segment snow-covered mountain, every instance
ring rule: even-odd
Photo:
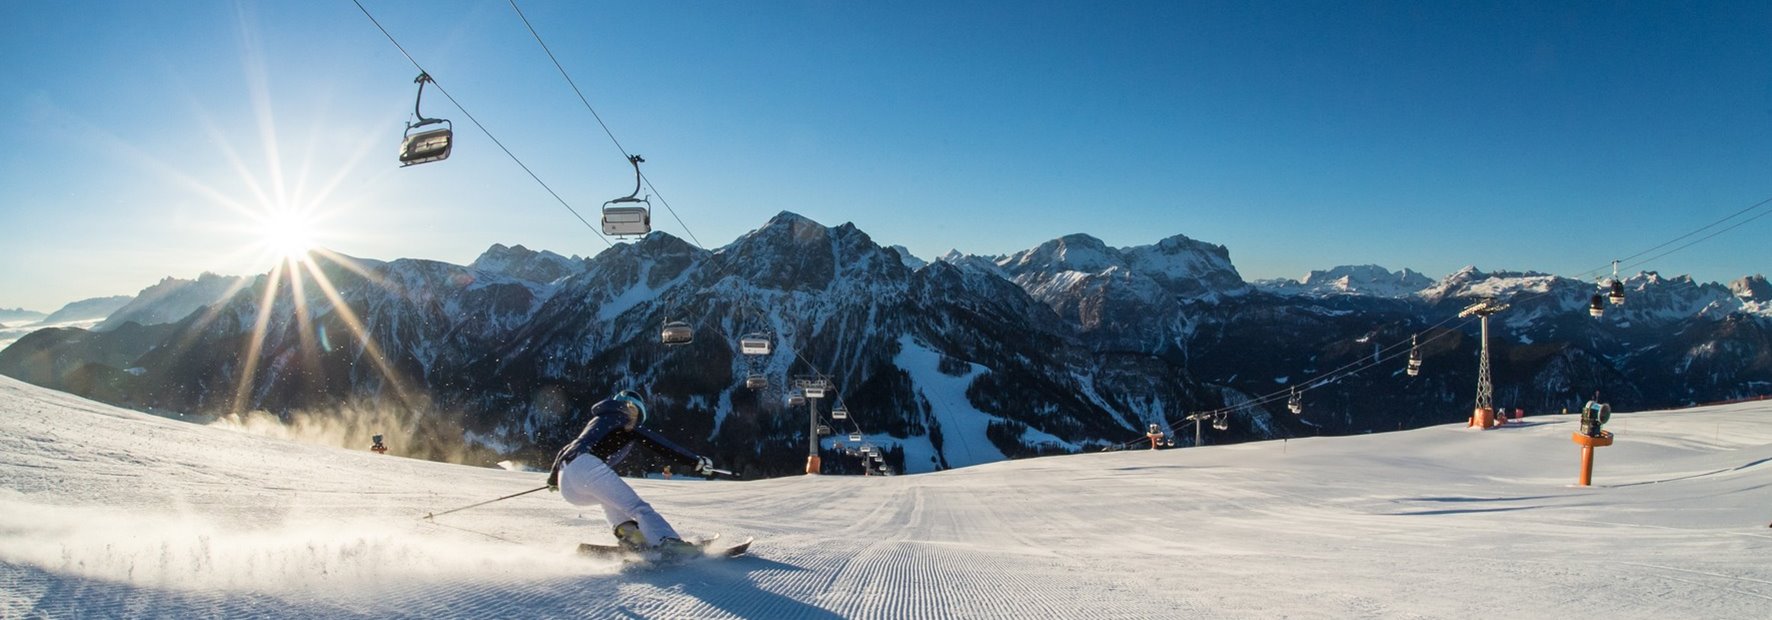
[[[1191,329],[1183,306],[1215,303],[1224,298],[1243,295],[1250,290],[1231,263],[1227,248],[1176,235],[1149,246],[1114,248],[1087,234],[1068,235],[992,261],[1000,271],[1038,300],[1048,305],[1098,348],[1156,352],[1179,347]]]
[[[93,328],[97,331],[107,331],[129,322],[145,325],[152,325],[177,322],[201,308],[224,302],[249,284],[247,277],[223,276],[205,272],[194,281],[169,277],[154,285],[144,289],[126,304],[107,316],[104,321]]]
[[[1580,452],[1569,440],[1575,416],[1547,416],[1485,433],[1450,424],[1397,433],[1159,451],[1139,450],[1031,459],[915,476],[818,476],[742,482],[630,479],[630,484],[682,532],[756,538],[749,556],[648,571],[573,555],[577,543],[611,541],[601,510],[573,507],[551,493],[532,493],[448,514],[443,512],[539,487],[545,474],[429,462],[368,452],[368,427],[352,435],[296,434],[303,442],[151,416],[0,378],[0,616],[11,618],[446,618],[1009,618],[1320,617],[1571,618],[1646,619],[1763,617],[1772,589],[1766,489],[1772,486],[1772,408],[1767,401],[1689,410],[1614,414],[1615,445],[1598,449],[1591,487],[1574,487]]]
[[[901,245],[894,245],[889,248],[896,252],[905,266],[914,270],[926,266],[928,262],[912,254],[908,249]]]
[[[579,429],[582,407],[618,388],[637,387],[655,395],[658,422],[693,446],[768,475],[798,472],[807,451],[807,411],[783,402],[795,377],[828,372],[838,389],[820,410],[844,404],[851,413],[821,445],[830,471],[859,471],[845,435],[858,431],[903,471],[927,471],[1040,453],[1077,451],[1137,438],[1147,423],[1176,424],[1187,412],[1240,404],[1293,387],[1304,390],[1305,414],[1293,416],[1276,400],[1240,408],[1209,441],[1397,430],[1464,419],[1475,391],[1476,325],[1455,315],[1478,297],[1497,296],[1514,304],[1492,324],[1497,405],[1543,412],[1575,407],[1598,391],[1624,408],[1736,399],[1772,392],[1772,314],[1731,288],[1646,272],[1627,278],[1628,301],[1595,320],[1586,313],[1594,283],[1535,273],[1487,273],[1469,267],[1407,295],[1369,284],[1375,278],[1420,283],[1411,271],[1332,269],[1312,282],[1343,284],[1337,294],[1282,294],[1243,283],[1223,247],[1176,236],[1150,246],[1113,248],[1088,235],[1069,235],[1008,256],[947,255],[920,267],[848,223],[833,228],[786,211],[730,244],[708,251],[660,232],[585,259],[496,245],[468,267],[421,260],[321,262],[338,301],[315,286],[278,285],[267,308],[264,277],[209,311],[171,323],[96,333],[75,329],[39,330],[0,352],[0,373],[133,407],[213,414],[260,408],[288,419],[315,411],[373,416],[403,436],[425,436],[428,456],[490,462],[511,458],[538,460]],[[687,321],[697,330],[693,344],[664,348],[658,334],[667,321]],[[773,339],[777,352],[762,357],[739,354],[736,339],[755,332]],[[1405,376],[1401,357],[1414,335],[1426,360],[1421,376]],[[743,388],[751,372],[767,377],[766,391]],[[1369,368],[1327,383],[1316,379],[1339,370]]]
[[[521,245],[507,247],[501,244],[495,244],[469,265],[472,269],[543,284],[550,284],[586,269],[585,259],[575,256],[568,258],[552,252],[530,250]]]
[[[108,297],[91,298],[73,302],[66,305],[39,321],[44,324],[65,323],[92,320],[102,320],[131,302],[134,298],[130,296],[114,296]]]
[[[1404,269],[1394,272],[1377,265],[1338,266],[1328,270],[1314,270],[1299,280],[1286,279],[1262,280],[1254,283],[1258,288],[1278,294],[1303,295],[1307,296],[1358,295],[1397,298],[1413,295],[1435,284],[1433,280],[1410,269]]]

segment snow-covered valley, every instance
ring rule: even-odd
[[[543,474],[464,467],[298,443],[126,411],[0,377],[0,617],[619,617],[1454,617],[1763,618],[1772,599],[1772,401],[1614,416],[1617,445],[1598,449],[1594,488],[1573,487],[1579,457],[1573,416],[1550,416],[1483,433],[1449,425],[1366,436],[1273,441],[1191,449],[1097,453],[992,463],[936,473],[893,477],[801,477],[739,482],[632,480],[632,484],[683,531],[757,537],[752,556],[642,572],[576,557],[574,543],[610,540],[599,510],[581,511],[545,491],[425,521],[420,516],[541,486]]]

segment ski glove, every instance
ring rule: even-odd
[[[706,475],[711,475],[713,470],[713,462],[707,457],[703,456],[701,457],[697,457],[697,462],[694,471],[699,474]]]

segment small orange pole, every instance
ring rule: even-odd
[[[809,455],[806,467],[806,474],[811,475],[816,475],[820,474],[821,466],[821,460],[819,456],[815,455]]]
[[[1614,440],[1612,433],[1608,431],[1602,431],[1598,437],[1591,437],[1578,432],[1572,434],[1572,441],[1582,447],[1582,463],[1578,478],[1580,486],[1591,486],[1591,478],[1593,462],[1594,448],[1612,445]]]

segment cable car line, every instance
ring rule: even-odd
[[[1650,253],[1724,223],[1759,208],[1772,204],[1772,198],[1767,198],[1685,234],[1614,262],[1627,262]],[[1713,237],[1772,212],[1768,210],[1716,232],[1664,253],[1624,267],[1628,269],[1648,263]],[[1579,274],[1583,276],[1602,271],[1607,267],[1601,267]]]
[[[630,152],[621,144],[607,124],[595,110],[586,97],[522,11],[515,0],[508,1],[525,26],[581,101],[623,156],[630,161],[637,156]],[[699,240],[644,174],[637,171],[638,177],[680,225],[696,246],[706,249],[705,245]]]
[[[572,90],[620,152],[632,163],[638,156],[628,152],[570,75],[525,14],[515,0],[508,0],[516,14]],[[643,172],[635,164],[636,176],[673,217],[693,243],[702,250],[709,251]],[[687,344],[692,336],[686,335],[687,323],[679,320],[667,325],[665,331],[672,334],[667,344]],[[796,347],[785,345],[786,349],[798,360],[813,370],[815,375],[828,381],[831,376],[801,353]],[[728,341],[736,340],[716,323],[713,329]],[[729,264],[713,272],[708,278],[717,279],[725,274]],[[840,390],[833,390],[836,394],[833,406],[845,406]],[[859,424],[851,413],[848,418],[850,424],[859,430]],[[749,299],[739,299],[737,303],[748,306]],[[751,385],[750,376],[747,372],[746,385]],[[847,407],[843,407],[844,413],[849,414]]]
[[[522,169],[551,195],[577,219],[612,248],[613,243],[578,213],[571,205],[549,186],[517,156],[499,140],[463,106],[438,82],[421,65],[397,40],[363,5],[360,0],[352,0],[360,10],[408,60],[416,68],[427,77],[429,82],[441,93],[496,145]]]
[[[1647,259],[1626,266],[1627,269],[1646,264],[1710,239],[1765,216],[1772,215],[1772,210],[1767,210],[1717,231]],[[1772,202],[1772,198],[1759,204],[1763,205]],[[1688,233],[1688,237],[1694,233]]]

